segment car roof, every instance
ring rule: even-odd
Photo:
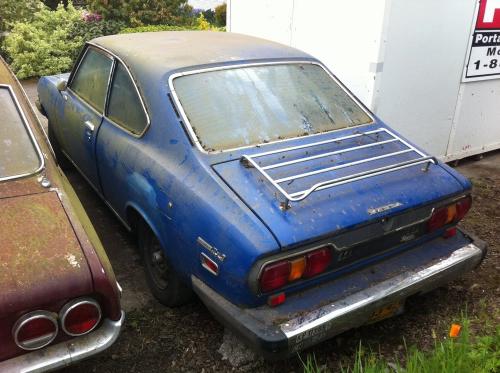
[[[93,39],[90,43],[103,47],[123,60],[132,70],[152,73],[164,75],[169,72],[195,66],[250,62],[278,59],[311,59],[311,56],[294,48],[266,40],[236,33],[203,31],[168,31],[164,32],[151,32],[111,35]]]

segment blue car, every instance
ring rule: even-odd
[[[39,108],[49,120],[49,136],[61,168],[74,165],[126,227],[137,234],[149,285],[154,296],[167,307],[183,304],[195,293],[219,320],[267,358],[282,358],[351,328],[402,313],[406,298],[435,288],[478,266],[485,254],[487,245],[456,227],[471,206],[471,184],[466,178],[411,143],[375,116],[317,59],[298,50],[269,41],[231,33],[205,32],[162,32],[105,36],[86,44],[71,74],[43,77],[38,84]]]

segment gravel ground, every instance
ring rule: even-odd
[[[229,351],[230,355],[245,354],[245,350],[238,352],[236,336],[224,335],[223,327],[216,322],[201,302],[196,301],[184,307],[172,309],[162,306],[152,298],[147,288],[134,237],[128,233],[76,171],[70,171],[67,175],[80,198],[98,233],[110,258],[118,280],[124,289],[123,306],[127,313],[127,321],[122,334],[116,343],[106,352],[66,369],[66,372],[195,372],[227,371],[302,372],[300,359],[296,357],[277,363],[267,363],[250,355],[235,368],[219,352],[222,342],[227,341],[220,352]],[[464,309],[473,321],[473,330],[477,333],[483,332],[490,324],[499,325],[500,268],[499,253],[500,223],[500,152],[494,152],[487,155],[481,160],[462,161],[458,169],[472,179],[474,184],[474,199],[473,208],[464,221],[463,226],[484,240],[489,244],[489,254],[481,266],[461,279],[425,295],[409,299],[406,305],[406,312],[400,316],[350,331],[301,353],[302,359],[309,353],[314,354],[318,365],[337,372],[341,363],[345,365],[352,363],[355,352],[360,343],[388,358],[403,355],[404,343],[426,349],[434,345],[435,338],[444,338],[451,323],[458,321]],[[35,81],[24,81],[23,85],[32,100],[36,97]]]

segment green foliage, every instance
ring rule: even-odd
[[[120,32],[121,34],[132,33],[148,32],[169,31],[179,31],[194,30],[197,28],[193,26],[182,26],[160,25],[150,25],[148,26],[130,27],[122,29]]]
[[[196,23],[197,29],[202,30],[209,30],[211,29],[211,25],[210,24],[205,18],[202,12],[200,14],[196,20]]]
[[[226,19],[227,5],[228,4],[224,3],[215,8],[215,16],[214,14],[215,22],[216,26],[221,27],[225,27],[226,25]]]
[[[121,34],[130,33],[150,32],[169,31],[190,31],[199,30],[222,31],[226,30],[224,28],[220,28],[214,27],[208,24],[208,29],[200,27],[206,27],[206,20],[200,24],[184,26],[160,25],[151,25],[147,26],[133,27],[125,28],[120,31]]]
[[[120,21],[109,20],[91,21],[84,21],[86,20],[81,18],[75,22],[70,29],[68,36],[70,40],[81,40],[81,46],[73,51],[72,58],[77,59],[80,50],[84,43],[95,38],[102,36],[116,34],[120,33],[121,30],[125,28],[125,24]]]
[[[388,362],[378,355],[366,350],[360,345],[357,351],[353,364],[347,368],[339,367],[343,373],[384,373],[388,372],[405,373],[432,373],[436,372],[453,373],[492,373],[500,371],[500,325],[492,331],[492,335],[482,336],[474,339],[470,336],[468,320],[463,318],[461,335],[456,339],[447,339],[436,343],[434,349],[427,353],[421,351],[414,347],[406,350],[406,355],[404,367],[398,362],[394,363]],[[308,355],[306,362],[302,362],[305,373],[317,373],[324,372],[326,368],[318,366],[314,356]]]
[[[31,21],[35,13],[40,10],[43,6],[42,2],[38,0],[0,0],[0,30],[10,30],[15,22],[24,22]]]
[[[89,0],[88,5],[90,10],[103,16],[103,19],[121,21],[133,27],[148,25],[164,24],[179,25],[189,23],[192,11],[192,7],[188,4],[188,0]]]
[[[83,43],[81,37],[70,37],[70,33],[74,24],[81,19],[82,11],[76,10],[70,2],[66,9],[60,4],[55,12],[45,7],[34,14],[32,22],[19,22],[15,24],[11,33],[5,38],[5,48],[12,61],[11,67],[19,78],[47,75],[67,71],[72,67],[75,50],[79,50]]]
[[[202,13],[205,18],[209,23],[214,24],[215,24],[215,13],[212,9],[208,9],[202,12]]]

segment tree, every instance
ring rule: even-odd
[[[157,24],[165,24],[176,25],[185,23],[190,19],[192,12],[192,7],[188,4],[188,0],[89,0],[88,5],[90,10],[103,16],[104,19],[122,21],[131,26],[139,26]]]
[[[33,15],[43,7],[43,3],[38,0],[0,0],[0,30],[10,30],[15,22],[25,22],[33,20]]]
[[[209,23],[214,24],[215,24],[215,13],[212,9],[208,9],[202,12],[202,13],[204,17]]]
[[[218,5],[215,9],[215,24],[219,27],[225,27],[226,25],[226,13],[227,5],[228,4],[224,3],[220,5]]]

